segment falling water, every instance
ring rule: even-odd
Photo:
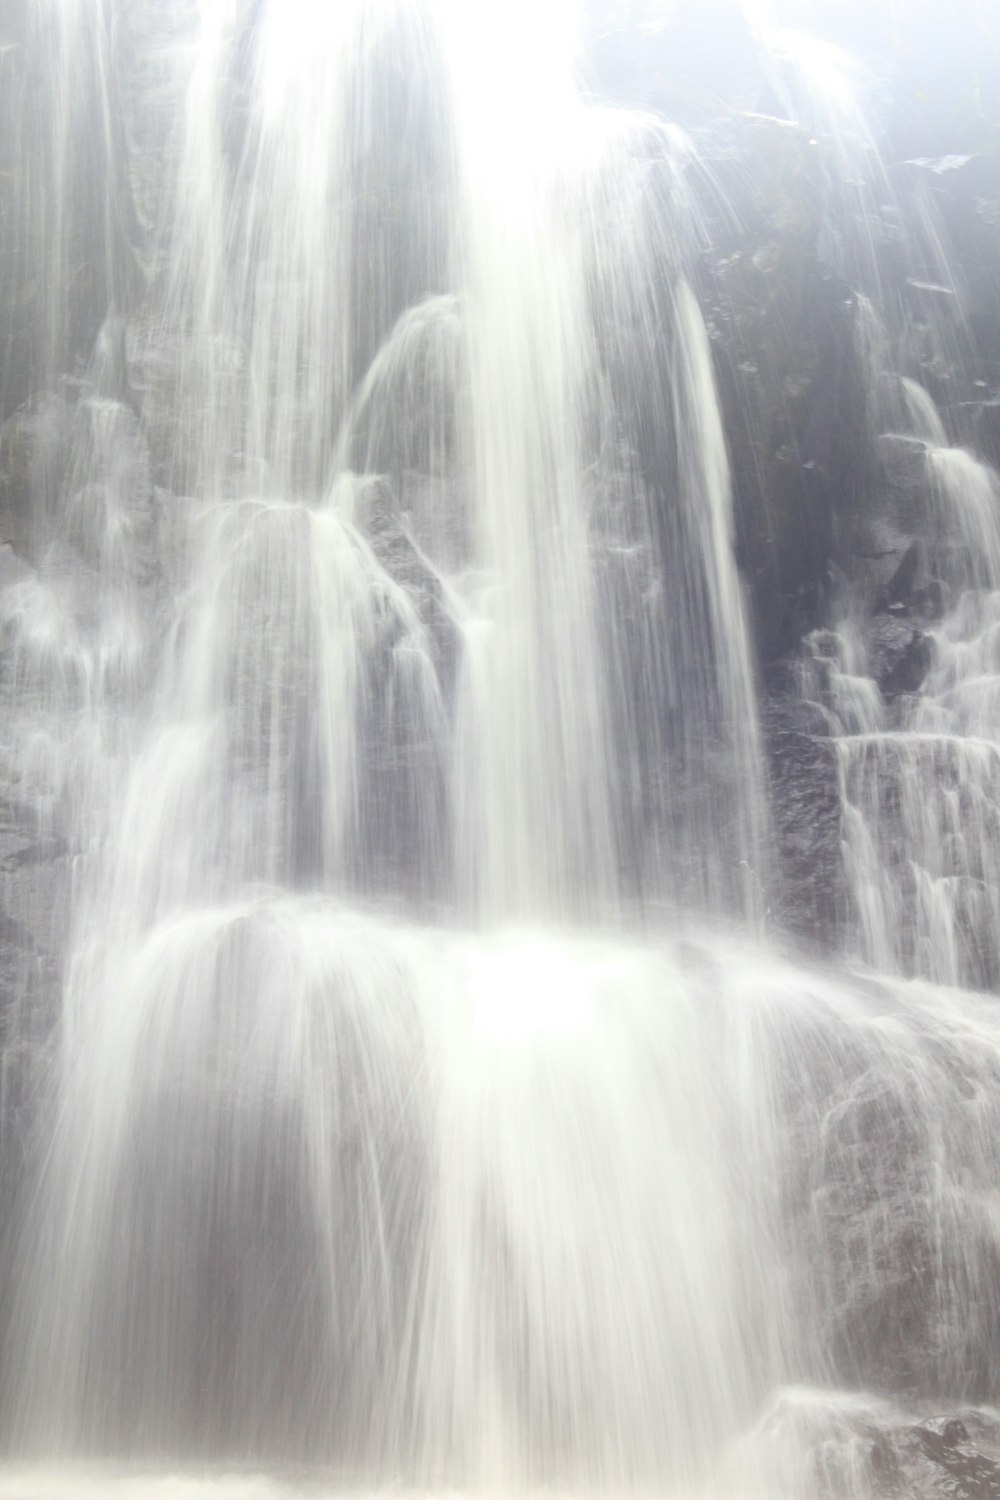
[[[997,921],[1000,916],[1000,865],[997,858],[1000,805],[1000,717],[997,698],[1000,559],[1000,487],[992,470],[965,450],[929,444],[924,455],[932,513],[929,549],[939,553],[940,572],[957,589],[955,606],[927,633],[933,660],[921,693],[886,711],[879,703],[870,719],[838,739],[847,856],[862,926],[864,956],[885,972],[921,973],[943,982],[992,988],[998,980]],[[933,433],[942,428],[935,410],[907,393]]]
[[[1000,1125],[1000,1024],[976,986],[993,982],[1000,920],[992,698],[1000,560],[993,477],[972,455],[949,447],[929,396],[905,388],[932,505],[927,534],[956,581],[925,694],[890,722],[849,630],[833,684],[847,846],[876,975],[824,974],[764,948],[771,855],[753,659],[732,538],[729,459],[697,277],[701,235],[691,140],[655,119],[592,104],[578,81],[575,6],[515,4],[482,12],[453,0],[261,0],[33,0],[24,40],[39,128],[11,148],[39,195],[20,202],[11,237],[45,289],[32,354],[32,399],[3,430],[10,463],[25,450],[28,503],[1,561],[6,778],[35,827],[61,851],[57,890],[11,881],[11,897],[51,927],[59,1016],[45,1028],[39,976],[22,975],[0,1082],[31,1126],[10,1183],[2,1381],[3,1495],[353,1492],[398,1487],[774,1496],[879,1495],[879,1456],[905,1463],[911,1410],[977,1402],[987,1448],[999,1363],[995,1141]],[[892,853],[877,798],[888,774],[897,800]],[[93,236],[86,288],[75,284],[74,236]],[[95,305],[89,364],[69,369]]]
[[[815,662],[835,742],[853,941],[857,953],[883,973],[921,975],[949,984],[993,988],[998,978],[996,942],[1000,873],[995,853],[1000,792],[995,677],[996,590],[1000,579],[1000,478],[979,456],[950,442],[945,421],[924,384],[897,371],[921,362],[929,368],[970,354],[970,341],[940,221],[929,195],[918,193],[909,218],[880,152],[864,97],[873,85],[856,63],[832,44],[780,31],[772,38],[772,68],[785,98],[827,145],[826,162],[826,252],[853,284],[868,293],[861,303],[862,358],[868,375],[868,424],[885,450],[885,477],[902,476],[906,510],[901,522],[919,537],[920,565],[929,584],[918,604],[920,631],[908,647],[918,681],[883,701],[860,622],[849,611],[834,634],[820,632],[807,644],[806,695],[816,686]],[[889,296],[883,280],[887,233],[906,245],[906,298]],[[872,532],[877,546],[887,534]]]

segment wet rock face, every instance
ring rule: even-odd
[[[0,1229],[0,1268],[9,1264],[8,1226],[19,1223],[17,1205],[34,1149],[34,1122],[45,1091],[58,1015],[72,881],[99,847],[93,819],[110,785],[113,747],[102,743],[91,711],[96,695],[114,693],[125,712],[142,674],[143,625],[155,619],[158,607],[157,522],[146,439],[132,410],[105,390],[96,362],[94,381],[75,387],[76,401],[48,391],[33,397],[0,426],[0,690],[4,705],[0,755],[0,1199],[6,1207]],[[0,1286],[0,1339],[6,1313]]]
[[[1000,1464],[979,1452],[970,1437],[965,1425],[960,1419],[953,1418],[944,1422],[939,1433],[928,1426],[915,1427],[912,1431],[908,1445],[910,1464],[900,1463],[905,1477],[907,1467],[911,1475],[903,1481],[910,1485],[910,1493],[934,1495],[945,1494],[956,1500],[992,1500],[1000,1495]]]
[[[766,247],[759,253],[742,253],[720,268],[720,296],[713,322],[721,395],[733,452],[734,505],[739,552],[750,591],[760,650],[765,659],[773,658],[824,618],[831,562],[840,549],[840,536],[849,529],[864,482],[863,411],[858,396],[861,386],[852,346],[852,302],[847,290],[817,263]]]
[[[975,445],[979,436],[977,414],[995,398],[1000,387],[1000,277],[996,274],[1000,247],[1000,145],[995,141],[985,149],[963,151],[960,145],[961,125],[956,121],[956,137],[941,155],[914,155],[898,163],[892,176],[907,213],[917,222],[933,222],[945,265],[930,273],[913,264],[900,267],[900,295],[911,323],[909,342],[916,372],[941,405],[951,409],[952,422],[966,443]],[[983,424],[988,441],[990,423]]]
[[[990,1441],[989,1422],[975,1413],[960,1417],[941,1417],[891,1433],[881,1432],[874,1437],[868,1456],[873,1496],[880,1500],[965,1500],[1000,1500],[1000,1464],[990,1451],[983,1450]]]
[[[778,930],[792,934],[812,951],[834,951],[838,935],[840,916],[846,900],[840,829],[841,812],[834,749],[829,736],[829,725],[816,705],[798,700],[785,674],[775,673],[763,707],[762,722],[770,782],[779,879],[771,915]]]
[[[654,111],[685,126],[702,123],[716,112],[721,98],[737,101],[740,108],[752,108],[762,86],[760,57],[744,8],[737,0],[715,0],[711,6],[664,5],[656,0],[589,0],[587,25],[588,65],[602,92],[617,102]]]
[[[855,295],[817,256],[822,206],[822,162],[815,142],[797,124],[750,114],[710,135],[717,182],[733,216],[716,224],[718,249],[706,258],[700,290],[706,308],[732,465],[734,514],[739,558],[751,598],[759,649],[765,660],[777,657],[824,618],[831,564],[850,546],[860,497],[868,482],[869,453],[863,371],[856,334]]]
[[[994,467],[1000,466],[1000,398],[987,398],[971,405],[970,410],[972,416],[974,445]],[[1000,207],[998,207],[998,223],[1000,223]]]
[[[915,624],[891,612],[874,617],[869,630],[869,656],[873,676],[884,698],[889,701],[904,694],[918,692],[933,663],[933,645],[931,639]]]
[[[780,1478],[775,1491],[826,1500],[934,1500],[995,1500],[1000,1494],[1000,1453],[996,1413],[989,1408],[927,1406],[923,1410],[902,1408],[877,1395],[844,1396],[841,1392],[806,1392],[793,1390],[781,1394],[765,1417],[765,1436],[774,1440]],[[798,1447],[798,1456],[788,1464],[789,1450]]]
[[[859,346],[867,335],[854,292],[823,263],[824,207],[837,171],[829,146],[787,119],[774,119],[773,66],[741,16],[697,14],[679,5],[654,16],[650,7],[593,0],[594,75],[608,96],[682,123],[696,140],[697,190],[707,245],[697,290],[709,321],[733,473],[735,525],[762,658],[772,661],[827,618],[831,571],[867,577],[873,515],[899,522],[899,557],[920,528],[907,526],[908,492],[923,481],[919,443],[889,456],[874,443],[877,433],[896,428],[871,410],[873,376]],[[946,414],[950,439],[1000,462],[1000,276],[1000,151],[996,83],[982,59],[995,55],[996,31],[982,7],[968,0],[945,17],[922,5],[912,36],[902,43],[897,26],[863,5],[813,5],[808,21],[818,34],[862,57],[879,83],[870,124],[882,145],[885,185],[866,204],[862,226],[877,265],[879,315],[894,324],[899,371],[919,380]],[[892,693],[919,676],[919,652]]]

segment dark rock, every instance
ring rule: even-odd
[[[928,620],[939,620],[945,612],[949,591],[941,579],[931,578],[920,588],[913,592],[912,603],[915,610]]]
[[[719,169],[741,230],[719,240],[727,249],[706,264],[700,289],[713,346],[720,400],[731,455],[738,556],[749,585],[759,646],[764,658],[772,661],[791,648],[802,634],[825,621],[833,564],[851,551],[862,498],[869,484],[869,450],[864,371],[856,337],[856,304],[853,292],[820,261],[815,250],[822,216],[822,169],[814,141],[800,126],[752,115],[728,135],[730,160]]]
[[[888,1409],[874,1404],[830,1425],[816,1447],[816,1494],[835,1496],[848,1492],[867,1495],[872,1500],[997,1500],[1000,1495],[1000,1466],[996,1458],[996,1424],[987,1411],[972,1410],[959,1416],[930,1418],[917,1423],[901,1415],[893,1422]],[[863,1477],[863,1488],[858,1488],[857,1450],[867,1443],[867,1473]]]
[[[886,591],[884,608],[897,604],[908,605],[912,600],[915,581],[921,565],[921,550],[918,542],[914,540],[907,549],[898,567],[890,580]]]
[[[927,445],[922,439],[906,434],[891,433],[880,436],[876,445],[882,483],[898,491],[923,491],[927,484]]]
[[[869,627],[868,646],[873,675],[885,697],[890,699],[904,693],[914,693],[918,691],[933,663],[933,644],[930,638],[908,620],[887,612],[875,617]]]
[[[880,680],[880,686],[887,699],[903,693],[914,693],[919,690],[933,663],[933,645],[929,637],[916,631],[912,638],[886,676]]]
[[[1000,1464],[978,1451],[969,1443],[967,1430],[961,1420],[950,1419],[941,1434],[926,1426],[915,1427],[913,1433],[920,1455],[930,1463],[930,1472],[925,1472],[919,1493],[928,1496],[948,1496],[950,1500],[1000,1500]]]

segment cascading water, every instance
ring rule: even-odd
[[[1000,805],[999,721],[995,699],[998,565],[1000,561],[1000,488],[992,471],[966,451],[929,442],[925,455],[934,537],[945,553],[940,572],[960,581],[957,603],[929,634],[934,660],[919,696],[887,713],[876,700],[869,721],[838,739],[847,856],[862,925],[864,956],[885,972],[921,973],[945,983],[994,988],[998,978],[996,941],[1000,868],[997,863],[997,816]],[[935,414],[927,426],[936,438],[941,421]]]
[[[776,50],[803,101],[800,111],[831,145],[829,178],[836,242],[831,251],[854,281],[876,298],[889,327],[869,301],[864,303],[863,348],[869,383],[869,424],[887,450],[886,473],[903,472],[906,520],[920,539],[923,570],[930,582],[916,602],[924,631],[909,646],[921,693],[896,695],[908,676],[904,669],[887,704],[869,674],[871,665],[855,619],[847,618],[833,637],[821,632],[811,643],[835,734],[845,854],[857,952],[882,972],[921,975],[949,984],[994,988],[998,979],[996,942],[1000,869],[995,858],[997,796],[996,734],[1000,724],[993,703],[995,592],[1000,571],[1000,479],[975,453],[951,444],[936,402],[918,379],[895,374],[922,353],[929,369],[958,347],[968,354],[970,339],[932,198],[918,193],[907,250],[906,291],[931,296],[923,309],[888,298],[879,272],[884,255],[873,226],[885,237],[886,211],[879,217],[875,206],[887,203],[891,224],[899,227],[904,217],[859,94],[856,64],[836,49],[804,37],[782,35]],[[806,668],[806,693],[817,685],[813,670]]]
[[[792,1496],[890,1494],[912,1443],[912,1411],[994,1398],[1000,1371],[994,1141],[1000,1125],[1000,1022],[976,987],[993,982],[1000,899],[992,837],[995,716],[969,685],[989,673],[999,572],[990,471],[946,442],[933,402],[911,381],[909,436],[935,496],[934,547],[956,549],[970,588],[941,622],[934,676],[890,726],[857,642],[831,679],[847,846],[876,975],[822,975],[762,947],[773,861],[750,639],[732,537],[730,465],[698,283],[701,232],[692,141],[653,118],[589,104],[578,81],[574,6],[517,4],[491,14],[455,0],[262,0],[34,0],[25,29],[26,89],[51,102],[77,70],[89,83],[75,106],[101,142],[94,292],[108,312],[89,363],[54,393],[82,318],[70,256],[85,170],[64,102],[22,146],[24,172],[50,162],[51,197],[21,202],[12,238],[40,259],[50,314],[37,336],[31,401],[4,430],[8,465],[26,448],[28,504],[3,554],[4,786],[61,854],[58,890],[8,880],[25,920],[47,913],[60,972],[58,1019],[47,1039],[36,977],[19,974],[3,1037],[2,1117],[31,1123],[7,1192],[1,1495],[157,1492],[174,1472],[234,1467],[223,1493],[398,1487]],[[877,799],[890,778],[905,855],[894,857]],[[901,800],[897,761],[933,772]]]

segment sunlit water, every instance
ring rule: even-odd
[[[936,672],[914,713],[891,728],[849,629],[833,675],[847,848],[878,979],[824,974],[764,950],[770,847],[750,642],[733,550],[729,468],[706,327],[693,287],[701,223],[686,175],[694,147],[662,122],[588,104],[574,74],[574,8],[347,0],[341,5],[37,1],[31,12],[49,196],[26,199],[17,228],[48,298],[31,422],[58,458],[34,475],[32,523],[0,576],[10,714],[3,769],[45,834],[65,844],[60,1015],[48,1065],[33,1064],[33,1122],[4,1312],[3,1433],[18,1466],[0,1471],[0,1498],[470,1492],[784,1496],[879,1494],[876,1438],[906,1453],[907,1424],[947,1403],[989,1402],[1000,1376],[995,1145],[1000,1126],[1000,1021],[958,952],[963,921],[996,938],[991,708],[962,709],[967,683],[991,672],[994,479],[968,454],[948,447],[932,402],[911,382],[907,396],[940,513],[939,542],[978,559],[968,594],[941,623]],[[54,395],[78,290],[62,223],[93,164],[80,158],[81,117],[100,143],[104,321],[88,368]],[[899,906],[914,899],[883,851],[866,768],[933,742],[961,757],[971,816],[936,768],[899,813],[921,906],[898,953]],[[845,144],[859,107],[846,91],[829,127]],[[140,253],[128,274],[109,248],[124,223]],[[83,100],[65,83],[98,80]]]

